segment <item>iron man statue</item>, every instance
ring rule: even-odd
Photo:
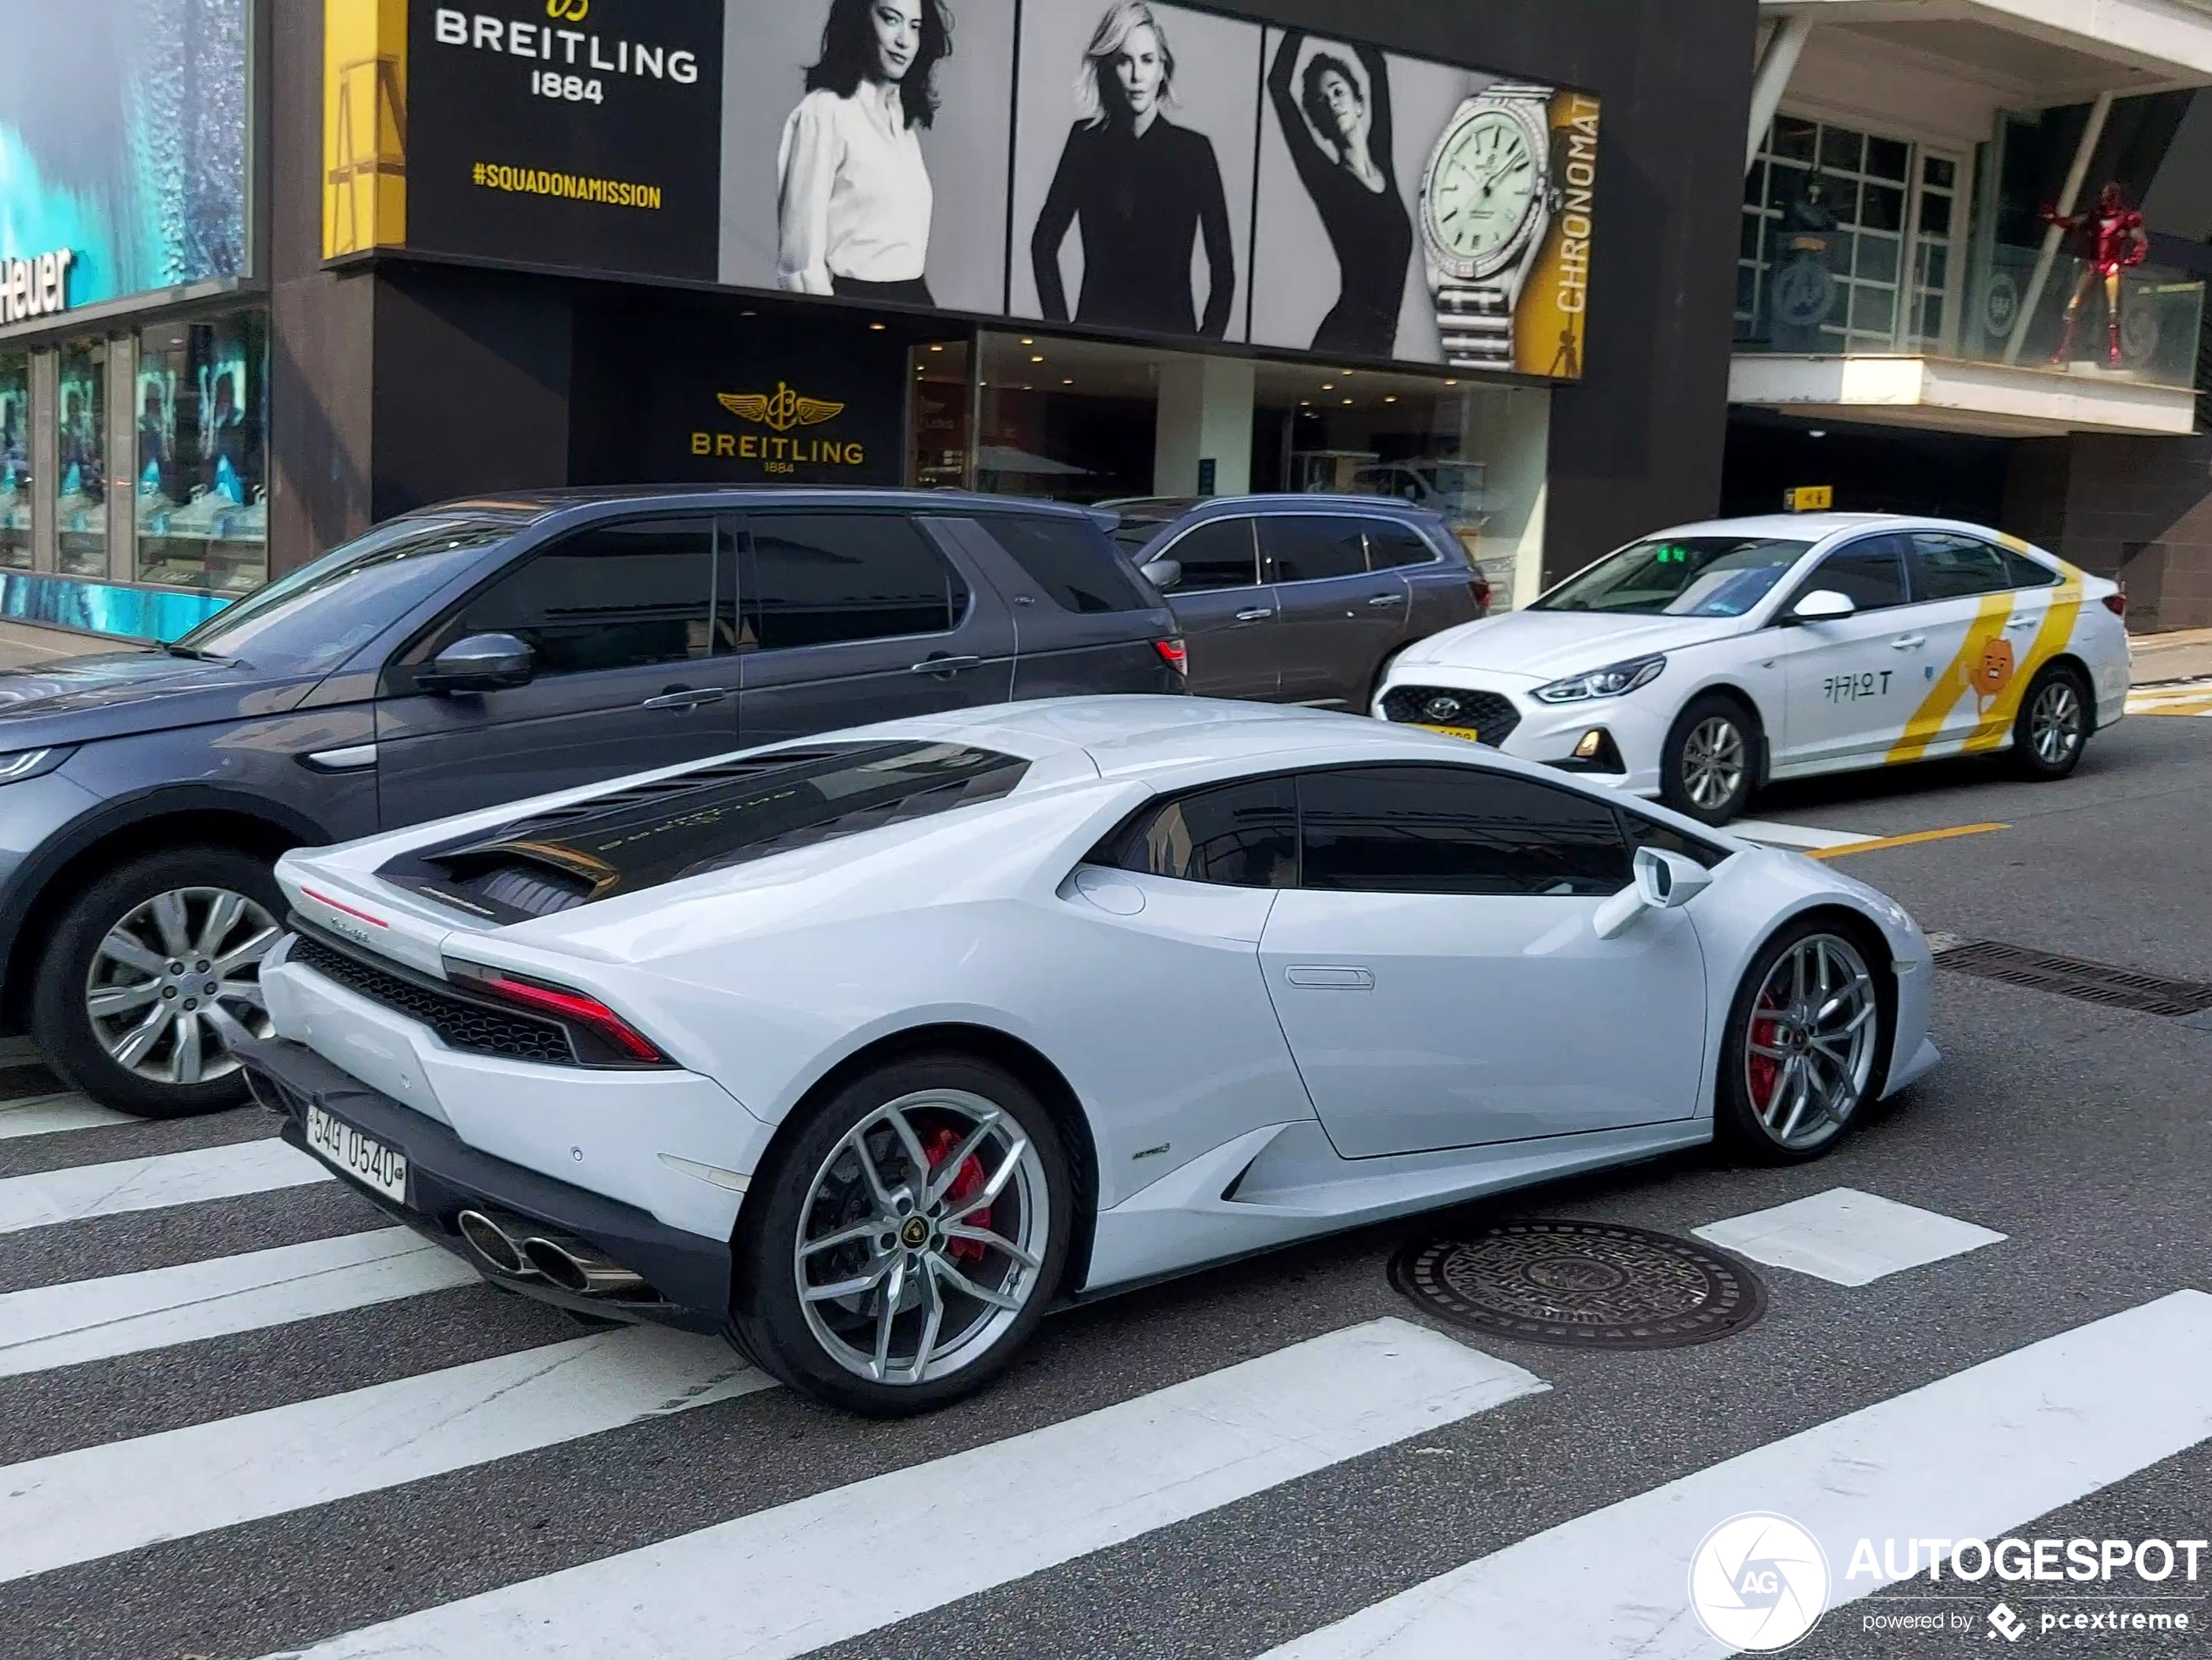
[[[2079,267],[2077,280],[2065,309],[2062,337],[2049,361],[2062,365],[2072,358],[2082,310],[2094,289],[2102,285],[2107,327],[2107,362],[2112,370],[2123,368],[2120,314],[2122,270],[2142,263],[2148,253],[2148,240],[2141,213],[2128,206],[2120,184],[2106,183],[2094,211],[2063,216],[2047,207],[2042,219],[2068,234]]]

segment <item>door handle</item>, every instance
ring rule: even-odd
[[[2005,625],[2006,631],[2018,631],[2037,627],[2041,620],[2033,616],[2012,618]]]
[[[944,678],[948,678],[961,671],[981,666],[982,659],[977,656],[938,655],[913,665],[910,672]]]
[[[1895,638],[1891,643],[1892,649],[1900,650],[1914,649],[1925,645],[1926,637],[1923,635],[1910,635]]]
[[[644,700],[641,705],[644,709],[685,711],[724,701],[730,694],[726,689],[673,687],[663,694]]]
[[[1243,611],[1235,614],[1235,620],[1238,622],[1253,622],[1271,618],[1277,613],[1271,609],[1264,608]]]
[[[1372,990],[1375,983],[1372,973],[1366,968],[1345,966],[1313,965],[1294,965],[1285,968],[1286,982],[1294,988],[1324,989]]]
[[[1381,608],[1397,605],[1405,603],[1405,596],[1399,595],[1383,594],[1370,597],[1367,602],[1368,606],[1374,608]]]

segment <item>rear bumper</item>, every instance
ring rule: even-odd
[[[355,1182],[347,1186],[396,1220],[467,1260],[502,1286],[558,1306],[604,1317],[660,1323],[718,1335],[726,1330],[732,1272],[731,1245],[670,1226],[641,1210],[549,1178],[466,1145],[449,1128],[358,1081],[306,1046],[280,1037],[237,1047],[258,1098],[284,1116],[283,1140],[307,1151],[304,1117],[312,1103],[403,1154],[408,1161],[408,1202],[404,1206]],[[505,1212],[583,1241],[643,1277],[658,1297],[602,1299],[566,1292],[538,1277],[496,1274],[461,1239],[455,1218],[468,1208]]]

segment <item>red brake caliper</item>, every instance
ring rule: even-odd
[[[981,1192],[987,1182],[979,1159],[972,1153],[964,1160],[945,1196],[948,1205],[954,1206]],[[941,1127],[930,1132],[924,1141],[924,1150],[930,1162],[932,1181],[958,1148],[962,1137],[949,1127]],[[959,1260],[974,1261],[982,1258],[987,1247],[980,1241],[957,1238],[948,1243],[947,1254]]]
[[[1770,1056],[1753,1053],[1748,1059],[1748,1070],[1754,1109],[1763,1115],[1773,1105],[1780,1074],[1780,1064]],[[1750,1031],[1750,1043],[1759,1047],[1778,1048],[1779,1025],[1770,1011],[1776,1009],[1764,989],[1754,1009]]]

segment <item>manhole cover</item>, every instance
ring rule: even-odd
[[[1765,1309],[1763,1285],[1741,1262],[1695,1242],[1622,1225],[1561,1220],[1523,1219],[1498,1225],[1472,1238],[1410,1243],[1393,1258],[1390,1273],[1397,1287],[1433,1313],[1478,1330],[1529,1341],[1576,1348],[1652,1349],[1696,1345],[1727,1335],[1756,1321]]]

